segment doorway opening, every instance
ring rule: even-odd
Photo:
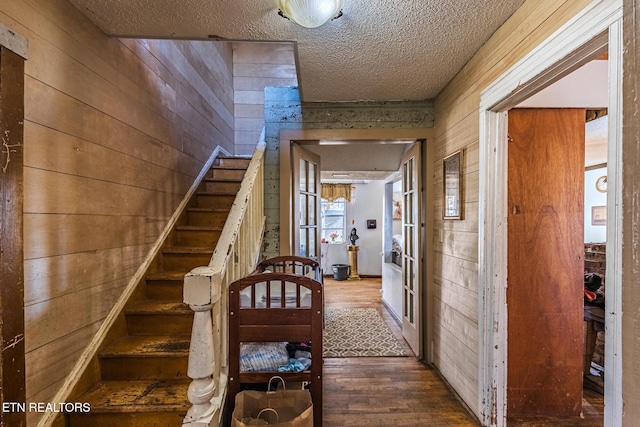
[[[619,166],[620,162],[621,100],[622,45],[621,40],[621,2],[611,1],[589,5],[577,16],[483,91],[481,98],[480,173],[480,193],[486,195],[480,207],[480,222],[484,224],[480,229],[480,259],[479,285],[481,296],[480,392],[484,424],[499,426],[506,425],[509,403],[507,389],[508,354],[507,339],[508,330],[506,297],[508,256],[507,241],[507,220],[511,207],[507,200],[508,128],[508,111],[549,85],[574,71],[604,52],[608,51],[609,92],[607,105],[609,118],[607,176],[607,244],[606,301],[608,314],[605,321],[607,331],[605,343],[605,425],[617,425],[622,412],[620,388],[621,373],[619,356],[614,350],[620,346],[620,278],[616,273],[621,261],[613,255],[621,245],[621,218],[616,209],[620,199],[620,186]]]
[[[399,130],[394,129],[350,130],[332,130],[282,131],[280,141],[280,187],[281,201],[295,199],[292,190],[300,184],[293,179],[295,172],[291,173],[288,168],[294,168],[296,164],[291,146],[300,144],[306,150],[315,152],[320,158],[321,170],[331,170],[331,175],[348,169],[333,165],[325,168],[326,159],[335,157],[325,153],[336,151],[338,147],[367,155],[350,154],[339,156],[352,164],[359,157],[367,158],[372,151],[372,147],[391,149],[399,149],[401,154],[406,151],[406,147],[410,144],[417,146],[427,145],[424,141],[431,133],[433,129]],[[368,194],[366,188],[376,186],[368,183],[375,181],[360,178],[355,184],[355,198],[358,202],[376,208],[376,213],[365,213],[361,206],[356,215],[349,215],[350,203],[346,209],[345,242],[323,245],[318,254],[329,262],[323,263],[325,273],[331,268],[333,252],[344,250],[349,243],[349,236],[354,227],[360,240],[357,243],[362,253],[364,243],[369,249],[369,243],[365,242],[370,234],[382,234],[383,226],[382,217],[385,179],[378,179],[379,191],[375,194]],[[426,274],[427,268],[417,268],[414,263],[414,268],[405,276],[413,286],[404,299],[414,306],[410,309],[404,304],[401,310],[402,315],[406,314],[414,328],[413,350],[417,357],[421,359],[423,355],[422,343],[429,332],[423,317],[427,304],[423,295],[428,293],[429,286]],[[298,222],[295,210],[281,204],[280,237],[280,250],[282,254],[297,248],[290,237],[297,233]],[[418,200],[427,197],[426,192],[420,193],[417,189],[417,181],[410,194],[416,200],[410,205],[416,207],[410,219],[417,236],[428,232],[429,228],[418,220],[425,210],[423,200]],[[382,242],[378,236],[379,244],[375,243],[370,248],[373,255],[359,256],[359,270],[361,274],[366,270],[365,262],[373,260],[379,267],[382,262]],[[409,239],[414,251],[425,250],[419,246],[429,239],[420,236]],[[422,160],[418,149],[413,156],[411,172],[420,170],[419,164]],[[388,178],[392,171],[380,169],[378,175],[384,174]],[[357,167],[351,165],[349,170],[358,171]],[[346,255],[339,263],[346,263]],[[375,171],[368,171],[373,175]]]

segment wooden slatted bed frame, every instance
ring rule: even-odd
[[[272,376],[278,375],[284,378],[287,383],[292,382],[308,381],[313,404],[314,426],[322,427],[322,370],[323,294],[322,284],[318,281],[303,275],[279,272],[257,272],[232,283],[229,288],[229,386],[227,399],[229,415],[232,412],[236,394],[240,391],[241,384],[254,383],[267,383]],[[242,343],[255,342],[310,342],[312,366],[305,372],[240,372],[240,348]]]

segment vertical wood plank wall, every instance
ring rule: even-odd
[[[435,151],[435,236],[443,235],[442,242],[436,241],[434,248],[434,341],[432,345],[434,362],[447,380],[476,415],[479,415],[478,380],[478,226],[479,174],[479,114],[480,94],[483,89],[587,5],[589,0],[562,1],[548,0],[527,0],[519,10],[499,29],[437,97],[435,101],[436,146]],[[465,149],[464,180],[464,208],[465,216],[463,220],[442,220],[442,159],[460,149]]]
[[[0,22],[29,40],[29,58],[25,64],[24,182],[25,294],[27,401],[49,402],[152,245],[217,144],[234,152],[234,101],[232,71],[232,51],[230,43],[147,40],[125,40],[108,38],[65,0],[13,0],[0,2]],[[28,425],[35,425],[38,413],[29,413]]]
[[[623,427],[634,427],[640,418],[640,380],[640,310],[640,287],[638,283],[640,275],[640,257],[637,252],[640,245],[640,198],[636,195],[640,194],[640,138],[640,123],[638,119],[640,108],[637,99],[640,93],[640,10],[640,6],[637,0],[623,0],[623,27],[624,49],[623,64],[624,68],[623,87],[623,160],[622,164],[623,184],[623,223],[622,278],[623,282],[622,297],[622,359],[622,391],[624,399]]]
[[[252,153],[258,140],[265,123],[264,108],[264,88],[270,86],[298,86],[295,62],[294,47],[292,43],[259,43],[233,42],[233,62],[235,114],[235,153],[239,155],[247,155]]]

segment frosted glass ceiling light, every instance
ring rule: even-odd
[[[279,14],[304,27],[309,28],[315,28],[320,26],[331,20],[341,16],[344,0],[278,0]]]

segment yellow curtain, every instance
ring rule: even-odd
[[[321,197],[326,199],[330,201],[333,201],[339,198],[344,197],[347,202],[351,202],[351,184],[324,184],[324,182],[321,186]]]

